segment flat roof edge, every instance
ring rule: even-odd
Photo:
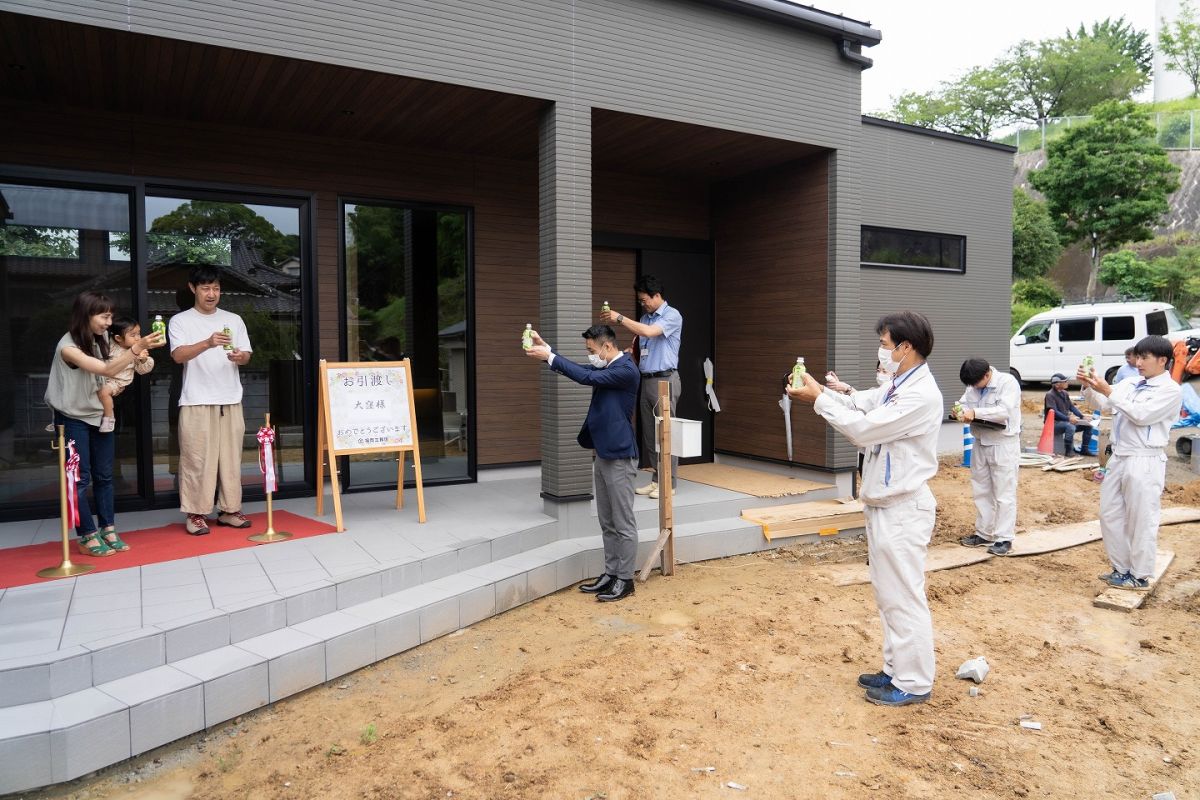
[[[1007,152],[1014,155],[1018,149],[1013,146],[991,141],[909,124],[902,123],[866,115],[862,115],[861,119],[863,124],[893,129],[930,137],[944,139],[970,145]]]
[[[847,39],[868,47],[874,46],[882,41],[882,33],[867,23],[786,0],[696,0],[702,3],[750,15],[814,32],[833,36],[839,39]]]

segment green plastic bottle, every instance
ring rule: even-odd
[[[532,336],[533,332],[531,323],[527,323],[523,332],[522,333],[522,346],[524,350],[530,350],[533,345],[533,340]]]
[[[606,300],[602,303],[601,310],[602,313],[607,313],[611,310],[609,302]]]
[[[223,334],[232,338],[232,333],[231,329],[227,325],[223,329]],[[224,350],[228,351],[232,351],[234,348],[232,342],[223,345]]]
[[[163,319],[161,314],[157,314],[154,319],[151,326],[151,335],[162,333],[165,337],[166,331],[166,324]]]
[[[804,377],[806,370],[805,362],[803,357],[797,357],[795,366],[793,367],[791,381],[791,388],[802,388],[805,382]]]

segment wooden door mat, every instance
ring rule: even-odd
[[[679,467],[678,474],[679,479],[691,481],[758,497],[771,498],[798,495],[815,490],[833,488],[832,485],[722,464],[694,464]]]
[[[1097,595],[1093,602],[1093,606],[1128,612],[1138,609],[1156,589],[1166,571],[1174,559],[1174,553],[1170,551],[1158,550],[1156,554],[1154,572],[1150,579],[1148,590],[1143,592],[1110,588]]]
[[[1099,520],[1088,521],[1020,534],[1016,537],[1010,556],[1025,556],[1041,554],[1101,540]],[[925,572],[955,568],[985,561],[994,557],[983,548],[968,548],[953,542],[928,548]],[[827,579],[837,587],[869,583],[867,564],[853,563],[822,566],[814,571],[817,577]],[[1186,506],[1164,508],[1161,513],[1160,526],[1200,521],[1200,509]],[[1121,594],[1148,594],[1121,591]]]
[[[844,499],[813,501],[794,504],[745,509],[741,515],[743,519],[760,524],[766,539],[770,540],[814,533],[824,536],[834,535],[843,530],[866,527],[862,502],[849,498]]]

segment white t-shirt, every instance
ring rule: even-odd
[[[212,405],[227,405],[241,402],[243,393],[238,366],[228,359],[229,352],[221,346],[207,349],[184,364],[182,391],[179,406]],[[172,352],[180,346],[192,345],[207,339],[215,332],[220,332],[225,326],[231,330],[233,347],[239,350],[253,351],[243,319],[236,314],[217,308],[213,314],[205,315],[193,308],[172,316],[168,326],[169,341]]]

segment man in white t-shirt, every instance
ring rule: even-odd
[[[251,359],[252,348],[244,322],[239,315],[218,308],[221,294],[220,269],[211,265],[197,265],[190,272],[188,287],[194,296],[194,307],[172,317],[168,329],[172,360],[184,366],[178,426],[179,456],[178,474],[181,510],[187,517],[185,528],[190,535],[208,534],[208,514],[212,511],[214,495],[219,487],[217,524],[237,528],[248,528],[251,523],[242,513],[241,459],[245,424],[241,403],[243,390],[238,369]]]

